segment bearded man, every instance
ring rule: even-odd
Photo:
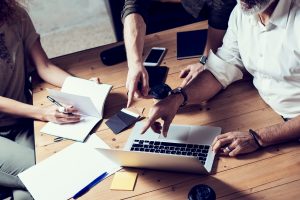
[[[262,98],[271,108],[285,119],[285,122],[266,128],[255,130],[250,129],[246,132],[235,131],[223,134],[216,137],[212,145],[212,149],[216,152],[231,156],[252,152],[260,148],[274,144],[300,138],[300,42],[300,0],[238,0],[238,4],[234,9],[230,17],[228,29],[224,38],[222,47],[220,47],[216,53],[210,52],[209,58],[202,73],[198,74],[196,78],[183,88],[177,88],[176,91],[165,99],[155,104],[149,113],[149,118],[143,130],[144,133],[150,126],[157,132],[162,131],[165,136],[169,127],[179,107],[188,103],[199,103],[211,98],[221,90],[226,88],[230,84],[243,78],[243,71],[248,71],[253,77],[253,83]],[[164,122],[163,127],[156,121],[160,117]]]

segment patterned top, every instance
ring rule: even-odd
[[[26,85],[26,73],[29,69],[28,70],[29,65],[26,63],[29,63],[28,54],[30,49],[39,36],[36,32],[31,20],[27,13],[22,9],[22,15],[21,19],[13,21],[8,23],[4,23],[0,28],[0,92],[0,96],[16,100],[24,103],[28,103],[28,99],[26,96],[28,89],[25,85]],[[0,127],[17,124],[16,123],[21,120],[3,113],[0,113]]]

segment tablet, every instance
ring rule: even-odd
[[[198,30],[182,32],[177,32],[177,58],[178,60],[182,59],[198,57],[203,54],[204,49],[206,44],[207,33],[207,29],[203,30]]]

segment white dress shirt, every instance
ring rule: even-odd
[[[243,14],[238,4],[230,15],[229,26],[223,41],[223,46],[219,48],[216,54],[210,53],[208,61],[205,68],[210,71],[223,86],[224,88],[234,81],[242,79],[244,69],[254,76],[253,82],[263,100],[279,114],[286,118],[292,118],[300,115],[300,0],[280,0],[272,15],[268,25],[264,26],[261,22],[258,16],[251,16]]]

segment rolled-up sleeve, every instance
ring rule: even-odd
[[[205,66],[205,69],[210,71],[221,84],[225,88],[230,84],[235,81],[242,79],[243,77],[244,66],[240,56],[238,45],[237,34],[237,17],[236,12],[237,6],[232,13],[229,20],[229,26],[223,40],[223,45],[218,50],[216,54],[211,51],[208,57],[208,60]]]
[[[150,1],[148,0],[125,0],[124,6],[122,11],[121,14],[121,18],[123,23],[125,19],[129,14],[136,13],[140,14],[143,18],[145,22],[146,21],[148,16],[148,12],[147,12]]]
[[[212,2],[211,9],[209,13],[208,22],[210,26],[217,29],[226,30],[228,26],[228,21],[231,13],[236,4],[236,0],[213,0]]]

